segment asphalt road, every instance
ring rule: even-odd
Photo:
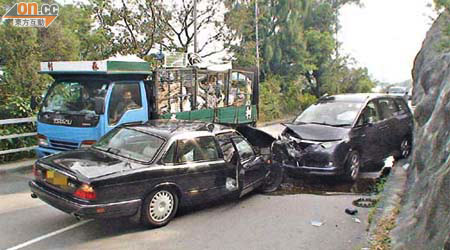
[[[300,192],[288,195],[281,193],[274,195],[264,195],[252,193],[241,199],[220,201],[203,206],[186,209],[180,212],[170,224],[163,228],[155,229],[147,229],[126,219],[120,219],[105,221],[78,221],[73,217],[47,205],[38,199],[31,199],[27,184],[28,180],[32,178],[32,173],[28,170],[23,172],[8,173],[0,172],[0,249],[204,249],[361,249],[367,244],[366,234],[368,209],[358,208],[358,217],[361,223],[355,222],[352,216],[345,214],[344,210],[352,206],[352,201],[360,197],[360,194],[339,193],[335,195],[326,195],[308,194]],[[311,225],[312,221],[324,222],[320,227]],[[276,131],[280,128],[276,125],[268,128],[270,132]]]

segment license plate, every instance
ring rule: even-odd
[[[67,177],[52,170],[47,170],[46,175],[46,180],[50,183],[56,185],[63,186],[67,186],[68,182],[68,178]]]

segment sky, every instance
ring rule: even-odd
[[[431,4],[432,0],[362,0],[363,8],[353,5],[348,5],[341,8],[340,17],[341,30],[339,31],[338,38],[342,45],[341,53],[348,54],[357,60],[357,66],[367,67],[370,75],[376,80],[384,82],[398,83],[407,80],[411,78],[411,72],[415,56],[419,51],[426,34],[432,23],[432,18],[436,18],[436,14],[427,5]]]

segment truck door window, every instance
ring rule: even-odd
[[[116,83],[112,91],[111,96],[109,107],[108,116],[110,126],[116,124],[121,118],[125,112],[129,110],[138,109],[142,107],[141,96],[139,85],[139,83],[135,82],[129,83]]]

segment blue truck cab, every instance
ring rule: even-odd
[[[49,74],[55,80],[44,98],[37,117],[38,146],[36,150],[38,157],[42,157],[64,151],[90,146],[106,133],[120,124],[137,121],[147,121],[152,114],[151,88],[147,81],[152,72],[148,63],[137,58],[132,60],[111,59],[100,61],[58,62],[41,62],[41,74]]]

